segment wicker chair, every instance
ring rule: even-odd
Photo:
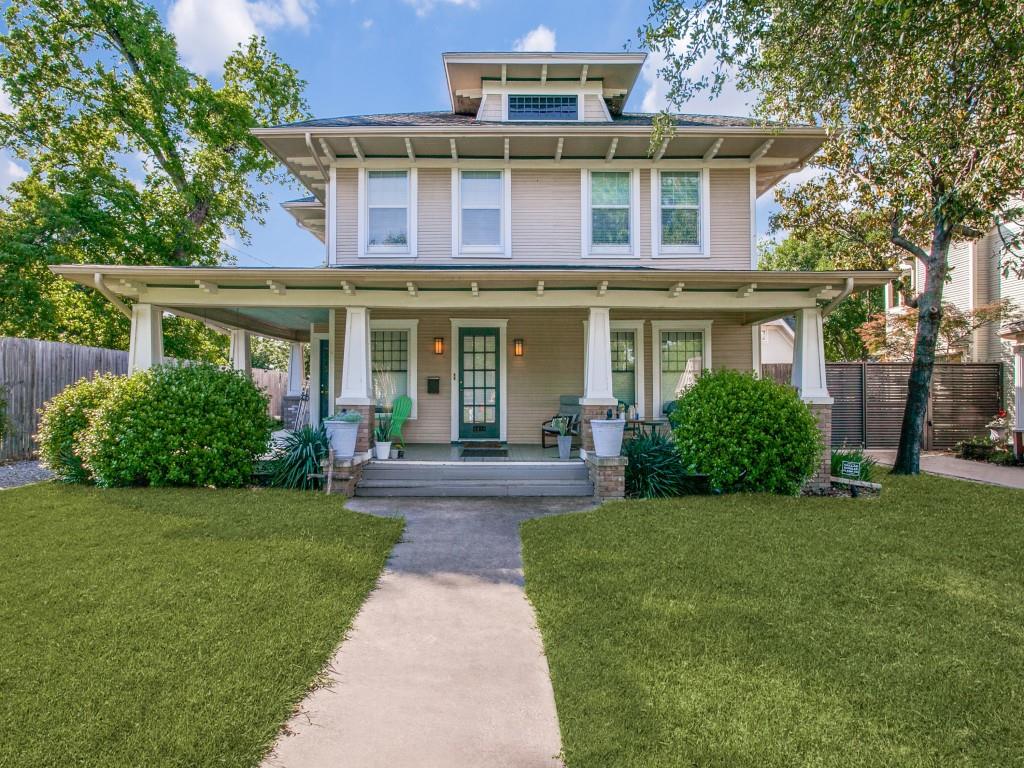
[[[542,448],[547,448],[546,441],[548,436],[559,436],[559,430],[554,425],[554,420],[560,418],[568,418],[570,425],[569,434],[575,437],[580,436],[580,425],[581,411],[579,395],[561,395],[559,399],[559,408],[557,413],[542,424],[541,442]]]

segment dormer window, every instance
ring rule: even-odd
[[[517,95],[509,94],[508,99],[508,106],[507,119],[511,121],[575,121],[579,119],[579,112],[578,95]]]

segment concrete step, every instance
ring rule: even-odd
[[[422,481],[494,480],[503,482],[552,481],[585,481],[589,480],[586,466],[581,462],[545,463],[473,462],[445,463],[420,463],[396,461],[370,462],[363,467],[363,480],[381,480],[394,479],[407,482]]]
[[[490,479],[434,481],[424,480],[369,480],[364,477],[355,490],[355,496],[378,496],[382,497],[405,496],[449,497],[544,496],[570,496],[591,497],[594,492],[593,485],[588,481],[503,481]]]

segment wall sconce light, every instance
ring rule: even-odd
[[[513,343],[514,349],[514,356],[519,357],[523,357],[524,353],[524,342],[522,338],[516,338]]]
[[[434,337],[434,345],[433,347],[435,355],[444,355],[444,337]]]

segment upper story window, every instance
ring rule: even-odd
[[[699,254],[703,251],[702,235],[703,223],[701,219],[701,171],[660,171],[658,185],[660,218],[659,235],[660,251],[669,254]]]
[[[590,172],[590,251],[596,253],[622,253],[630,250],[631,236],[631,172],[595,172]]]
[[[574,95],[510,95],[508,97],[508,109],[507,120],[512,121],[576,121],[579,117],[578,97]]]
[[[503,172],[498,170],[461,171],[460,184],[460,192],[461,248],[462,252],[503,252],[503,205],[504,195]]]
[[[366,246],[368,252],[405,253],[409,251],[409,231],[410,227],[409,214],[409,173],[405,170],[369,170],[366,176],[367,232]]]

